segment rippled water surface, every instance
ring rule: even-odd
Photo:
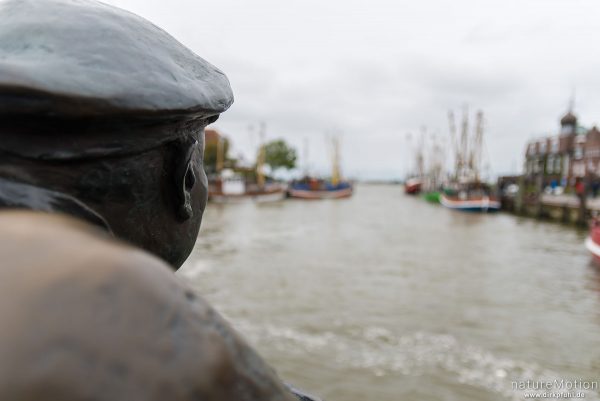
[[[512,381],[566,379],[600,380],[600,270],[594,267],[583,245],[585,233],[560,225],[519,218],[506,214],[484,215],[458,213],[404,195],[400,186],[360,186],[352,199],[333,201],[287,201],[271,204],[208,205],[197,246],[181,272],[255,346],[286,380],[329,401],[448,400],[522,400],[524,392],[512,390]],[[587,391],[585,399],[600,399],[597,391]]]

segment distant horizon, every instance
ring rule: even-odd
[[[404,181],[411,176],[410,171],[405,172],[380,170],[382,171],[375,171],[371,170],[364,172],[357,171],[350,168],[347,173],[342,167],[342,176],[346,179],[364,181],[378,181],[395,182]],[[294,147],[297,153],[298,160],[295,168],[289,171],[282,170],[278,170],[276,175],[285,179],[289,179],[304,175],[306,171],[306,167],[303,163],[302,156],[302,150]],[[309,175],[325,178],[331,176],[331,160],[329,159],[316,166],[313,163],[308,170]],[[229,152],[230,157],[236,158],[235,149],[235,144],[232,140],[231,136],[219,129],[217,124],[212,124],[206,128],[216,130],[228,138],[233,151]],[[505,176],[519,175],[523,173],[521,164],[516,172],[502,172],[491,175],[490,181],[496,181],[498,177]],[[255,155],[244,156],[243,162],[252,162],[251,157],[255,157]],[[448,162],[446,173],[452,174],[452,163]],[[279,137],[274,138],[267,138],[266,142],[273,140],[282,139]],[[551,133],[545,136],[551,136]],[[523,149],[523,154],[525,153],[525,149]],[[542,134],[540,138],[544,137]]]

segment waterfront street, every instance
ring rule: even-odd
[[[513,382],[532,380],[597,380],[600,375],[600,275],[583,244],[587,232],[567,226],[503,214],[470,214],[451,211],[404,194],[401,185],[358,185],[354,198],[337,201],[286,201],[270,204],[209,205],[195,250],[181,272],[261,353],[285,380],[328,401],[457,400],[522,400],[524,392],[513,388]],[[600,399],[597,391],[586,391],[586,399]]]
[[[579,207],[579,199],[576,195],[568,194],[562,194],[558,195],[550,194],[542,194],[542,202],[545,204],[557,206],[567,206],[573,208]],[[589,196],[586,200],[586,208],[593,211],[600,211],[600,197],[593,197]]]

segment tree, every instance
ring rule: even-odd
[[[266,143],[264,149],[265,153],[264,157],[265,164],[269,165],[273,171],[279,168],[292,169],[295,167],[297,158],[296,150],[288,145],[284,140],[279,139]]]

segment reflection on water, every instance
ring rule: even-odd
[[[521,219],[505,214],[490,215],[462,214],[406,196],[396,186],[359,186],[353,199],[337,201],[287,201],[276,204],[209,205],[196,249],[181,272],[204,294],[289,382],[332,401],[420,399],[425,400],[522,400],[522,392],[512,390],[511,381],[567,379],[600,380],[600,273],[591,264],[583,245],[585,234],[563,226]],[[585,399],[600,399],[597,391],[587,391]]]

